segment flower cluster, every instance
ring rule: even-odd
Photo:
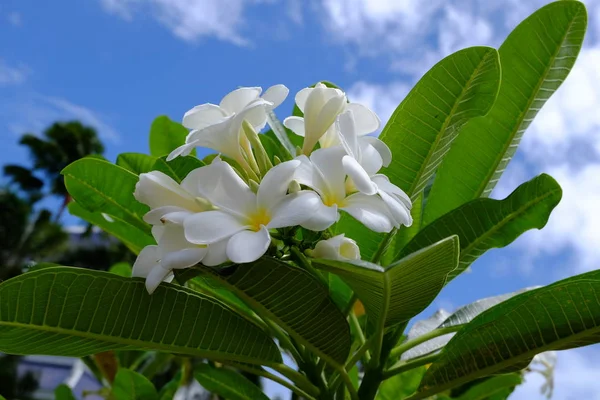
[[[265,254],[282,229],[303,229],[323,233],[340,219],[340,211],[347,213],[375,232],[388,232],[403,225],[409,226],[412,222],[410,212],[411,202],[407,195],[379,171],[391,162],[391,152],[383,142],[369,134],[379,130],[380,121],[376,114],[363,105],[348,102],[345,92],[319,83],[315,87],[302,89],[294,98],[304,117],[290,116],[283,121],[286,127],[303,138],[303,145],[293,159],[284,162],[269,158],[257,134],[266,126],[273,109],[285,100],[289,90],[283,85],[272,86],[263,95],[260,87],[242,87],[226,95],[219,105],[205,104],[194,107],[184,115],[183,125],[190,130],[185,143],[170,154],[168,160],[188,154],[196,147],[210,148],[220,153],[210,164],[194,170],[180,183],[158,171],[141,174],[134,194],[137,200],[152,208],[143,219],[153,226],[152,232],[157,244],[143,248],[134,265],[133,276],[146,277],[147,290],[152,293],[161,282],[172,279],[174,269],[187,268],[201,262],[207,266],[215,266],[226,262],[243,263],[253,262]],[[341,259],[359,259],[360,255],[357,244],[342,234],[318,242],[306,252],[313,257]]]

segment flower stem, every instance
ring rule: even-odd
[[[380,263],[382,257],[388,248],[398,229],[394,228],[391,232],[389,232],[381,242],[376,252],[373,256],[371,262],[375,264],[379,264],[379,261]]]
[[[435,329],[416,338],[412,340],[404,342],[396,347],[391,351],[390,356],[393,359],[398,357],[408,350],[418,345],[437,337],[451,333],[455,332],[461,329],[462,325],[456,325],[448,327]]]
[[[408,361],[402,361],[397,363],[388,370],[383,373],[382,379],[385,380],[390,378],[396,375],[415,368],[435,362],[439,357],[439,353],[435,353]]]
[[[364,347],[364,352],[365,360],[368,364],[371,360],[371,356],[368,349],[372,341],[367,342],[367,341],[361,327],[357,317],[353,311],[350,311],[349,316],[349,321],[351,326],[354,330],[362,347],[359,351]]]
[[[231,364],[232,367],[252,373],[273,381],[289,389],[294,393],[295,393],[302,398],[305,398],[309,400],[314,400],[315,397],[304,390],[296,386],[282,378],[267,371],[261,368],[251,368],[244,365],[235,363],[236,364]],[[318,394],[317,388],[315,387],[315,391],[314,395]]]

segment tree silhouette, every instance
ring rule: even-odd
[[[83,125],[77,121],[56,122],[44,131],[41,138],[35,135],[28,133],[22,136],[19,143],[27,147],[30,153],[34,165],[30,168],[17,165],[4,165],[4,172],[12,182],[18,185],[21,190],[29,196],[30,203],[39,200],[42,196],[43,181],[34,175],[38,171],[44,174],[50,185],[49,193],[58,196],[63,200],[59,211],[55,217],[58,221],[70,199],[64,183],[64,178],[60,173],[62,169],[72,162],[89,155],[102,155],[105,149],[94,128]]]

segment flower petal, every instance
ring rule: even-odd
[[[147,277],[152,269],[160,264],[160,257],[159,250],[158,246],[154,245],[150,245],[143,248],[138,255],[133,265],[132,270],[132,277]]]
[[[357,193],[348,197],[346,200],[347,205],[341,208],[368,228],[375,232],[389,232],[395,227],[395,222],[390,214],[386,205],[379,196],[369,196],[361,193]]]
[[[361,154],[355,127],[355,120],[353,114],[349,111],[340,114],[337,124],[338,126],[339,138],[341,143],[343,147],[346,151],[348,155],[360,161]]]
[[[148,223],[152,225],[158,225],[164,223],[168,221],[169,222],[181,224],[185,218],[194,213],[180,207],[174,206],[166,206],[153,209],[147,213],[143,216],[143,220]]]
[[[188,217],[184,222],[185,237],[189,242],[197,244],[209,244],[214,243],[231,236],[242,230],[247,228],[248,226],[242,223],[240,219],[221,211],[209,211],[198,213]]]
[[[383,164],[384,168],[390,165],[392,159],[392,155],[391,151],[387,145],[382,141],[377,138],[370,136],[364,136],[360,138],[360,142],[365,142],[369,144],[375,148],[379,153],[382,159]]]
[[[244,109],[248,104],[257,99],[258,99],[263,89],[259,87],[242,87],[231,92],[224,97],[220,103],[220,107],[230,114],[238,113]]]
[[[208,251],[208,247],[195,247],[193,248],[187,248],[165,254],[161,260],[161,267],[167,270],[188,268],[197,264],[201,261]]]
[[[380,190],[379,194],[382,199],[388,207],[391,214],[396,222],[396,225],[403,225],[408,226],[412,225],[413,220],[410,213],[410,209],[405,206],[401,201],[385,192]]]
[[[356,130],[358,135],[361,136],[374,132],[378,130],[381,124],[379,117],[372,111],[363,105],[356,103],[350,103],[346,105],[346,109],[353,112],[356,123]]]
[[[320,135],[324,134],[327,129],[333,125],[340,113],[344,110],[346,102],[346,98],[343,94],[344,93],[334,96],[325,103],[318,114],[316,125],[317,126],[316,130],[320,132]]]
[[[316,245],[312,252],[311,256],[315,258],[320,258],[338,260],[346,260],[350,259],[353,260],[360,259],[360,251],[355,241],[349,238],[346,238],[344,234],[340,234],[329,239],[320,241]]]
[[[199,105],[186,112],[182,121],[183,126],[189,129],[201,129],[220,122],[227,117],[227,113],[225,112],[217,105],[208,103]]]
[[[408,209],[412,208],[412,203],[408,195],[401,189],[397,186],[390,182],[388,177],[382,174],[377,174],[372,177],[373,182],[375,182],[380,190],[384,191],[389,194],[393,195],[399,199]]]
[[[195,147],[197,147],[197,142],[193,142],[187,143],[178,147],[171,152],[167,157],[166,161],[170,161],[179,156],[186,156],[190,154]]]
[[[145,286],[149,294],[151,294],[154,292],[161,282],[165,281],[172,274],[171,270],[164,269],[160,265],[156,265],[150,272],[146,278]]]
[[[139,180],[136,184],[134,196],[137,200],[147,205],[151,208],[156,208],[166,206],[177,206],[184,209],[188,209],[194,211],[201,211],[198,206],[193,197],[188,193],[175,181],[170,177],[159,171],[151,171],[153,172],[139,174]]]
[[[241,131],[243,119],[244,120],[248,121],[253,127],[256,131],[260,131],[266,125],[267,121],[267,116],[266,111],[267,107],[271,107],[273,104],[262,99],[257,99],[249,104],[234,117],[235,123],[235,128]]]
[[[207,266],[216,266],[224,263],[229,260],[226,253],[227,245],[229,241],[229,237],[220,241],[213,243],[208,247],[208,251],[202,260],[202,263]]]
[[[361,149],[360,153],[361,157],[359,161],[361,165],[365,170],[369,176],[375,175],[383,166],[383,160],[381,154],[377,151],[375,147],[363,140],[367,137],[359,137],[359,144]]]
[[[284,126],[291,130],[297,135],[303,137],[305,136],[305,123],[304,118],[295,116],[290,116],[292,117],[287,117],[283,122]]]
[[[297,93],[295,97],[295,102],[299,109],[304,113],[307,100],[309,96],[314,89],[315,88],[304,88],[297,92]],[[319,85],[325,86],[319,83],[315,86],[319,88]]]
[[[309,191],[301,191],[296,193],[288,195],[272,210],[272,217],[267,226],[269,229],[273,229],[300,225],[311,217],[315,211],[319,209],[322,202],[320,198],[315,192]]]
[[[231,237],[227,245],[227,255],[230,260],[236,263],[246,263],[255,261],[265,254],[270,244],[271,240],[269,233],[266,227],[262,226],[260,230],[256,232],[249,230],[245,230],[238,233]]]
[[[324,181],[329,195],[337,199],[343,199],[345,196],[345,181],[346,173],[343,167],[342,159],[346,154],[344,149],[340,146],[323,149],[319,149],[313,152],[310,157],[310,160]]]
[[[315,231],[322,231],[328,228],[339,220],[338,206],[335,204],[332,206],[327,206],[320,202],[319,203],[317,209],[312,213],[308,219],[300,224],[304,228]]]
[[[289,93],[289,89],[283,84],[280,84],[269,87],[262,96],[263,99],[272,103],[271,108],[276,108],[285,100]]]
[[[162,255],[169,253],[181,250],[192,247],[196,247],[197,245],[190,243],[186,238],[184,232],[184,227],[181,225],[170,223],[164,224],[164,230],[157,242]]]
[[[361,192],[367,195],[374,195],[377,191],[377,185],[373,183],[371,179],[365,170],[358,162],[358,161],[350,156],[343,156],[342,163],[345,171],[352,180],[356,188]]]
[[[286,195],[289,185],[293,178],[296,170],[302,163],[298,160],[292,160],[281,163],[269,170],[263,178],[258,189],[257,196],[257,205],[266,209],[266,210],[270,210],[278,204]]]

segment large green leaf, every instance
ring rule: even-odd
[[[213,393],[218,395],[228,400],[270,400],[258,387],[242,375],[234,371],[222,368],[216,368],[206,364],[201,364],[194,367],[194,376],[199,383],[206,389]]]
[[[474,119],[464,126],[437,174],[425,209],[424,222],[428,223],[468,201],[489,195],[515,152],[524,132],[548,98],[555,92],[567,76],[575,61],[583,40],[587,21],[585,6],[577,1],[558,1],[545,6],[521,23],[508,37],[499,50],[502,67],[502,80],[497,100],[486,117]]]
[[[171,120],[168,116],[158,116],[153,122],[150,129],[149,140],[150,153],[154,156],[159,157],[165,156],[172,152],[175,149],[185,143],[185,139],[188,134],[188,130],[180,124]],[[195,151],[191,154],[194,155]]]
[[[146,246],[156,244],[154,239],[147,231],[143,231],[131,224],[116,217],[100,212],[91,212],[80,206],[78,202],[71,202],[68,206],[69,213],[99,227],[106,232],[114,236],[123,242],[133,253],[138,254]]]
[[[486,379],[471,386],[459,395],[450,397],[444,396],[437,398],[441,400],[503,400],[507,399],[517,385],[521,384],[523,380],[521,373],[510,373],[491,377]]]
[[[482,313],[461,329],[443,349],[439,359],[430,367],[421,384],[420,392],[414,399],[421,399],[484,376],[514,371],[524,368],[536,354],[550,350],[560,350],[588,345],[600,341],[600,301],[597,296],[600,286],[600,271],[593,271],[588,273],[575,276],[545,287],[520,294]]]
[[[299,342],[323,358],[334,364],[343,365],[349,354],[351,342],[349,327],[344,316],[329,296],[328,288],[305,270],[273,258],[263,258],[255,262],[238,266],[233,274],[226,276],[218,274],[211,269],[201,267],[204,273],[210,274],[228,288],[247,304],[260,316],[264,316],[274,321]]]
[[[121,167],[126,169],[132,172],[137,175],[148,172],[152,171],[154,169],[153,167],[157,160],[157,157],[150,155],[139,153],[121,153],[117,158],[116,164]]]
[[[61,172],[65,177],[65,185],[70,194],[79,205],[91,212],[97,211],[112,215],[129,223],[146,232],[150,231],[149,225],[143,221],[142,216],[149,210],[147,206],[136,201],[133,195],[138,178],[135,174],[123,168],[103,160],[91,157],[86,157],[72,163]]]
[[[394,156],[391,165],[383,170],[393,183],[402,188],[414,200],[425,187],[448,151],[459,130],[469,119],[487,114],[497,95],[500,78],[500,67],[496,50],[488,47],[472,47],[457,52],[443,59],[427,72],[397,108],[384,128],[379,138],[390,147]]]
[[[427,307],[443,287],[450,272],[458,266],[459,243],[457,236],[451,236],[413,254],[385,268],[378,265],[362,261],[347,262],[333,260],[315,259],[311,262],[317,267],[340,276],[352,289],[365,306],[371,322],[380,329],[407,321]]]
[[[561,199],[562,193],[560,186],[552,177],[543,174],[521,185],[504,200],[498,200],[483,198],[474,200],[446,214],[422,229],[401,251],[397,257],[405,256],[450,235],[455,234],[459,236],[461,248],[459,268],[452,272],[448,279],[454,278],[463,271],[474,261],[489,249],[507,246],[525,231],[535,228],[541,229],[546,224],[551,212]]]
[[[175,180],[180,183],[190,172],[205,165],[204,162],[193,156],[180,156],[168,162],[167,163],[166,157],[162,157],[157,160],[153,167],[153,170],[161,171]]]
[[[394,376],[382,382],[377,393],[376,400],[401,400],[408,397],[417,391],[421,380],[426,371],[426,367],[422,366]]]
[[[76,399],[72,392],[71,388],[67,385],[63,383],[63,384],[58,385],[54,390],[54,396],[55,400],[76,400]],[[2,399],[1,395],[0,399]]]
[[[216,300],[183,287],[164,283],[151,295],[147,294],[143,279],[123,278],[112,273],[67,267],[57,267],[43,269],[18,276],[0,284],[0,351],[11,354],[42,354],[78,357],[113,349],[149,349],[215,359],[267,364],[280,362],[281,357],[273,341],[260,329]]]
[[[158,394],[153,384],[144,376],[135,372],[121,367],[117,372],[112,387],[111,394],[115,400],[158,400]]]

